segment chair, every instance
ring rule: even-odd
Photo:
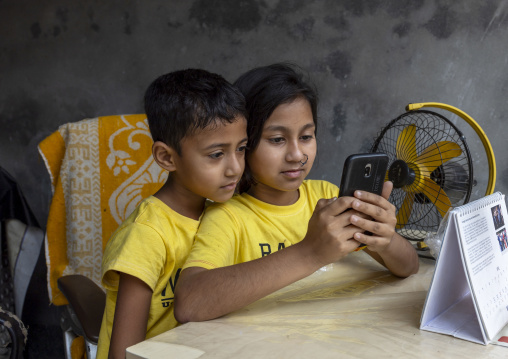
[[[48,272],[50,301],[56,305],[68,305],[62,323],[67,358],[82,356],[86,347],[87,358],[94,358],[105,304],[105,295],[100,283],[102,253],[110,236],[142,199],[156,192],[168,176],[154,161],[151,154],[152,141],[145,114],[97,117],[63,125],[39,144],[39,151],[46,164],[51,180],[53,194],[48,218],[46,236],[46,252]]]
[[[25,298],[35,270],[43,244],[43,232],[38,226],[37,221],[13,177],[0,166],[0,256],[1,260],[0,267],[0,356],[10,355],[11,358],[22,358],[29,334],[24,324],[20,319],[24,313]]]
[[[0,328],[3,328],[0,331],[0,357],[6,357],[7,354],[12,359],[19,359],[23,358],[24,347],[27,340],[27,330],[21,320],[13,313],[3,310],[0,306]],[[2,335],[5,331],[8,335]],[[6,347],[10,346],[10,348]]]

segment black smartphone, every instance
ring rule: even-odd
[[[361,190],[381,195],[384,181],[386,174],[389,160],[387,155],[383,153],[363,153],[361,154],[355,154],[348,156],[344,163],[339,190],[339,197],[345,196],[349,196],[353,197],[356,190]],[[366,244],[361,244],[355,251],[363,249]],[[370,235],[370,232],[365,232],[366,235]]]
[[[381,195],[384,181],[386,175],[389,158],[385,153],[362,153],[351,155],[345,160],[339,190],[339,197],[346,196],[354,196],[354,190],[361,190]]]

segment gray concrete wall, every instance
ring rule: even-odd
[[[309,71],[321,94],[319,144],[320,157],[311,174],[311,178],[323,178],[338,184],[343,161],[348,154],[367,150],[382,126],[404,112],[405,105],[411,102],[437,101],[453,105],[469,113],[484,129],[494,148],[498,167],[497,190],[508,193],[508,161],[505,124],[508,111],[508,53],[506,49],[508,37],[508,1],[384,0],[318,0],[314,1],[260,0],[122,1],[2,0],[0,7],[0,164],[18,180],[38,218],[43,224],[46,220],[50,198],[49,178],[36,150],[37,144],[62,124],[100,115],[142,112],[142,95],[148,84],[160,74],[188,67],[198,67],[222,74],[231,81],[251,67],[282,61],[294,61]],[[487,175],[483,147],[465,122],[453,116],[449,116],[466,134],[472,151],[478,184],[474,194],[477,198],[484,193]]]

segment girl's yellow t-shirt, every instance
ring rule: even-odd
[[[183,267],[201,267],[207,269],[212,269],[245,262],[257,259],[301,241],[306,235],[309,221],[319,199],[337,197],[339,192],[338,187],[326,181],[316,180],[305,180],[299,188],[300,195],[297,202],[288,206],[276,206],[261,201],[245,193],[236,196],[224,203],[214,203],[208,207],[202,220],[191,253]]]

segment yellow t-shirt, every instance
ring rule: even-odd
[[[191,253],[183,267],[201,267],[207,269],[212,269],[254,260],[301,241],[307,233],[308,222],[312,215],[319,199],[338,196],[338,187],[326,181],[314,180],[305,180],[299,188],[300,197],[297,202],[288,206],[281,206],[273,205],[260,201],[245,193],[236,196],[224,203],[214,203],[207,208],[206,213],[202,220]]]
[[[155,197],[151,196],[141,202],[135,210],[120,226],[108,242],[102,259],[102,283],[106,290],[106,306],[99,338],[97,358],[107,358],[108,354],[119,283],[119,272],[127,273],[138,278],[147,284],[153,291],[150,308],[146,338],[152,337],[173,328],[178,324],[173,313],[174,289],[181,269],[189,253],[198,227],[199,221],[180,215]]]

